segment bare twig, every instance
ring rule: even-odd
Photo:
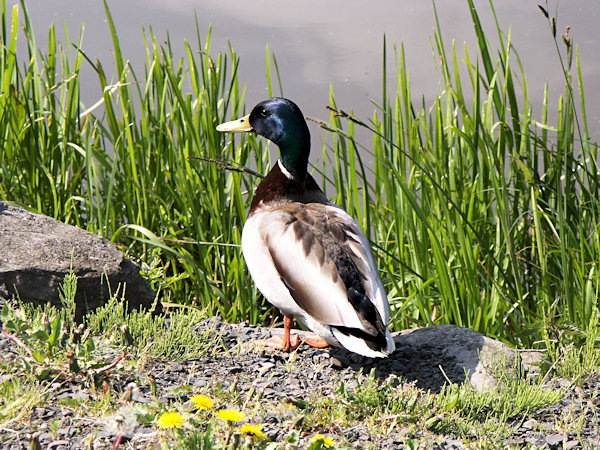
[[[27,352],[30,357],[34,356],[33,355],[33,352],[21,339],[16,336],[9,333],[3,329],[1,330],[0,330],[2,334],[12,341],[19,347]]]
[[[122,360],[125,355],[126,354],[121,354],[110,364],[106,366],[95,369],[91,371],[92,373],[97,374],[107,371],[113,368]]]
[[[240,165],[234,165],[235,163],[228,161],[218,159],[210,158],[206,158],[195,156],[188,156],[187,160],[188,159],[193,159],[216,164],[218,165],[219,169],[224,170],[234,171],[243,173],[247,173],[260,178],[264,178],[265,176],[253,170]]]

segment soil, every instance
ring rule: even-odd
[[[151,359],[136,367],[119,364],[111,370],[109,379],[111,392],[123,399],[122,413],[108,417],[97,412],[87,417],[80,417],[65,399],[86,400],[95,396],[86,380],[57,381],[51,385],[49,400],[35,408],[29,417],[19,423],[11,423],[0,430],[0,447],[10,449],[37,448],[30,444],[33,435],[43,448],[56,449],[95,448],[112,448],[117,435],[122,435],[120,448],[161,448],[156,426],[142,424],[127,415],[127,405],[148,404],[152,401],[150,376],[156,379],[156,395],[161,402],[184,401],[187,393],[178,388],[191,385],[200,391],[208,385],[221,384],[222,389],[237,389],[242,398],[252,389],[262,394],[262,398],[286,402],[333,395],[344,381],[349,387],[364,380],[372,370],[382,379],[398,375],[403,383],[413,383],[418,387],[434,392],[439,391],[445,380],[442,374],[431,374],[431,362],[423,361],[423,353],[415,357],[400,347],[391,358],[375,360],[348,353],[341,349],[317,349],[302,345],[291,356],[276,350],[247,345],[254,340],[268,338],[273,330],[244,324],[229,324],[213,318],[202,323],[199,330],[209,328],[220,334],[224,349],[215,355],[179,362]],[[558,388],[563,382],[566,393],[561,402],[514,421],[512,435],[497,446],[545,448],[595,448],[599,446],[600,376],[592,374],[582,386],[572,386],[566,382],[550,381],[548,388]],[[335,427],[322,433],[356,448],[407,448],[406,430],[398,426],[385,435],[375,434],[360,425],[348,428]],[[284,412],[273,411],[258,419],[265,425],[263,430],[272,441],[283,442],[288,435],[291,417]],[[464,441],[456,436],[428,435],[412,437],[424,448],[465,448]],[[13,342],[0,335],[0,357],[4,365],[18,358]],[[578,434],[565,429],[564,418],[583,420]],[[301,448],[305,448],[310,436],[301,436]],[[0,398],[0,412],[5,405]]]

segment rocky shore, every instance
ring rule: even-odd
[[[251,341],[268,337],[272,330],[244,324],[229,324],[213,318],[203,322],[199,328],[211,328],[220,338],[222,350],[215,354],[192,360],[177,362],[150,359],[134,370],[118,365],[110,375],[111,387],[115,394],[127,399],[119,414],[106,416],[95,412],[87,417],[75,416],[67,399],[88,400],[93,396],[88,383],[59,380],[49,384],[48,401],[34,408],[30,417],[0,430],[0,447],[10,449],[31,448],[31,437],[35,436],[41,447],[51,449],[112,448],[116,435],[123,435],[120,448],[150,448],[160,446],[155,426],[139,423],[127,413],[129,406],[150,403],[154,395],[162,402],[181,400],[181,386],[191,386],[200,390],[216,383],[223,389],[237,389],[242,397],[252,390],[261,393],[263,399],[289,402],[333,395],[343,381],[350,388],[365,379],[373,368],[378,378],[399,377],[402,383],[414,383],[416,387],[437,392],[444,382],[444,375],[432,372],[431,367],[439,362],[439,356],[426,349],[419,351],[409,345],[400,345],[393,357],[383,360],[371,360],[336,349],[314,349],[302,344],[293,356],[276,351],[248,346]],[[548,388],[566,388],[566,394],[559,403],[539,410],[527,417],[514,419],[512,435],[498,445],[517,448],[593,448],[599,445],[600,377],[593,373],[582,386],[561,385],[561,381],[552,381]],[[387,434],[377,434],[359,425],[351,428],[332,426],[327,434],[339,442],[346,442],[354,448],[406,448],[407,436],[401,427],[392,428]],[[284,413],[275,411],[260,418],[263,430],[272,441],[283,442],[288,434],[290,418]],[[414,437],[423,448],[465,448],[464,441],[457,436],[424,435]],[[0,352],[3,364],[10,364],[18,358],[14,344],[0,335]],[[564,420],[569,417],[585,420],[577,434],[566,429]],[[465,374],[446,373],[446,377],[457,380]],[[155,378],[156,394],[151,393],[150,377]],[[52,423],[60,423],[57,429]]]

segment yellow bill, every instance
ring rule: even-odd
[[[227,122],[221,124],[216,127],[217,131],[233,133],[238,132],[248,132],[253,131],[249,121],[249,116],[251,115],[247,115],[242,118]]]

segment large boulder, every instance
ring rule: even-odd
[[[429,384],[428,388],[439,388],[446,382],[461,383],[467,380],[477,391],[483,391],[496,385],[499,381],[498,374],[512,373],[518,376],[521,370],[521,361],[516,351],[503,343],[487,337],[474,330],[454,325],[440,325],[424,328],[404,330],[394,336],[397,350],[391,357],[395,359],[410,358],[413,375],[419,373],[418,377],[409,377],[424,385]]]
[[[409,329],[393,333],[396,349],[388,358],[372,359],[351,353],[344,349],[333,348],[329,351],[339,368],[351,366],[357,370],[377,369],[377,373],[384,378],[392,374],[402,377],[405,381],[414,382],[419,388],[439,393],[445,384],[452,383],[460,384],[468,382],[478,391],[482,392],[503,382],[505,376],[522,376],[525,370],[533,370],[527,362],[534,363],[533,360],[523,361],[519,353],[505,344],[485,336],[475,330],[453,325],[439,325],[429,327]],[[311,335],[306,331],[294,330],[300,337]],[[283,329],[272,329],[272,334],[279,335],[283,334]]]
[[[85,311],[93,309],[103,304],[119,289],[119,296],[123,291],[130,310],[141,307],[150,308],[155,302],[156,295],[139,273],[139,267],[133,262],[125,258],[114,244],[102,237],[39,214],[33,213],[0,201],[0,298],[9,299],[19,298],[23,301],[32,302],[38,305],[48,303],[60,306],[59,287],[63,279],[71,268],[78,279],[76,297],[76,317],[80,318]]]

